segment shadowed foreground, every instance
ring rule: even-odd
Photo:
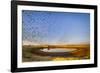
[[[24,45],[22,48],[22,58],[23,62],[39,61],[54,61],[69,60],[74,60],[89,59],[90,57],[90,45],[88,44],[84,44],[78,45],[80,44],[76,45]],[[50,48],[54,49],[61,48],[70,49],[74,48],[77,50],[70,52],[45,52],[40,50],[45,48],[50,49]]]

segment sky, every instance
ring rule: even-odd
[[[70,44],[77,43],[89,43],[90,39],[90,14],[88,13],[81,13],[77,12],[79,13],[73,12],[60,12],[46,11],[42,11],[26,10],[22,10],[22,38],[23,44],[65,44],[72,43]]]

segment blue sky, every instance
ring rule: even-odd
[[[22,13],[22,35],[23,41],[25,41],[35,43],[53,44],[57,44],[66,43],[64,44],[71,43],[86,43],[84,42],[88,43],[90,40],[90,14],[88,13],[78,13],[72,12],[74,13],[70,12],[58,12],[42,11],[37,11],[27,10],[23,10]]]

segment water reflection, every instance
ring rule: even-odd
[[[71,52],[77,50],[73,48],[72,49],[66,48],[54,48],[56,49],[52,48],[48,49],[49,48],[43,48],[45,49],[41,49],[41,51],[46,52]]]

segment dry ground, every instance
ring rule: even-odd
[[[75,45],[41,45],[35,46],[37,45],[33,46],[35,45],[24,45],[22,48],[22,58],[23,62],[39,61],[53,61],[68,60],[74,60],[89,59],[90,57],[90,45],[88,44],[79,44]],[[78,50],[73,52],[67,53],[51,53],[41,52],[40,49],[46,48],[50,47],[48,48],[54,48],[55,49],[59,47],[62,48],[62,47],[67,49],[68,48],[72,49],[70,48],[75,48]]]

